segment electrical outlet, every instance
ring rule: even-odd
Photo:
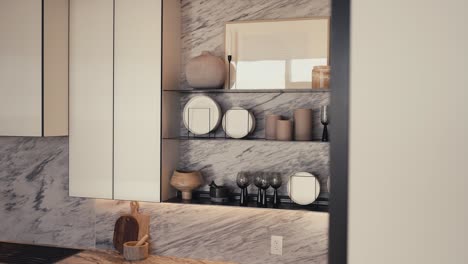
[[[271,236],[271,254],[276,255],[282,255],[283,241],[283,237],[281,236]]]

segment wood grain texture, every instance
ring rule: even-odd
[[[149,243],[145,242],[143,245],[139,246],[135,245],[138,243],[135,241],[132,241],[124,243],[124,250],[123,254],[125,259],[129,261],[136,261],[146,259],[148,256],[148,251]]]
[[[131,215],[137,220],[139,227],[138,236],[138,240],[139,240],[145,236],[150,234],[149,226],[150,224],[150,215],[140,213],[139,210],[139,203],[134,201],[130,203],[131,211]]]
[[[136,263],[129,261],[125,261],[123,257],[114,252],[108,251],[84,251],[56,263],[63,264],[73,264],[78,263],[82,264],[109,263],[121,263],[125,264]],[[159,256],[151,255],[147,259],[137,262],[140,264],[237,264],[233,262],[212,261],[206,260],[184,258],[180,258],[168,256]]]
[[[114,231],[113,244],[116,250],[123,254],[123,246],[125,242],[138,240],[138,234],[139,228],[137,220],[131,216],[121,216],[115,223]]]

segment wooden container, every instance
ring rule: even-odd
[[[172,177],[170,183],[173,187],[182,192],[182,199],[185,200],[191,200],[192,198],[192,190],[193,190],[199,187],[202,183],[202,176],[200,172],[198,171],[179,171],[175,170]]]
[[[330,67],[328,66],[316,66],[313,68],[312,75],[312,88],[315,89],[325,89],[329,88],[330,74]]]
[[[293,138],[293,122],[290,120],[277,120],[276,125],[276,139],[282,141],[291,141]]]
[[[149,244],[150,243],[146,242],[142,245],[141,246],[137,246],[135,245],[139,242],[137,241],[131,241],[124,243],[124,249],[123,254],[125,259],[129,261],[133,261],[142,260],[148,258]]]

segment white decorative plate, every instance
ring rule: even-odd
[[[224,130],[229,137],[239,139],[245,137],[254,131],[256,123],[255,118],[253,114],[247,110],[241,107],[233,107],[226,112],[223,118],[222,122],[222,126]]]
[[[312,174],[307,172],[297,172],[289,176],[288,189],[288,194],[292,201],[298,204],[303,205],[307,205],[313,203],[318,197],[320,193],[320,184],[316,177]]]
[[[207,96],[201,95],[203,96],[196,96],[190,99],[185,106],[183,112],[183,122],[185,127],[192,133],[196,135],[202,135],[207,134],[214,130],[219,124],[221,120],[221,109],[219,105],[211,98]]]

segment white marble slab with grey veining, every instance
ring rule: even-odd
[[[0,232],[0,240],[16,242],[45,244],[81,248],[93,248],[95,243],[94,222],[94,201],[89,199],[68,197],[68,137],[36,138],[14,137],[0,137],[0,215],[1,219]]]
[[[328,251],[328,214],[313,212],[227,207],[204,205],[193,205],[141,203],[141,211],[151,215],[150,233],[151,253],[157,255],[199,259],[206,259],[218,261],[229,261],[247,264],[277,263],[286,264],[315,263],[326,264]],[[129,202],[96,200],[96,245],[98,249],[112,249],[112,227],[119,215],[129,213]],[[271,235],[283,236],[283,256],[270,255],[270,239]]]
[[[326,181],[330,175],[329,170],[329,144],[320,142],[291,142],[240,140],[183,140],[180,144],[181,154],[179,165],[179,169],[186,170],[200,170],[206,183],[199,189],[204,190],[210,190],[208,185],[213,179],[219,185],[227,185],[239,193],[236,183],[236,179],[238,171],[248,171],[281,172],[283,180],[283,185],[279,190],[280,194],[287,195],[287,190],[286,185],[290,174],[294,172],[309,172],[317,176],[321,184],[323,194],[329,191],[326,188]],[[252,183],[250,187],[250,192],[257,192]],[[271,194],[272,189],[268,190]]]

